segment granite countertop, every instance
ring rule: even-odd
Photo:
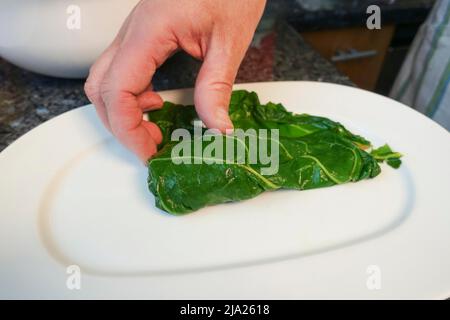
[[[0,151],[7,147],[11,142],[38,125],[62,113],[89,103],[83,91],[84,80],[72,80],[48,77],[35,74],[16,67],[0,58]],[[250,49],[242,64],[236,82],[280,81],[285,80],[311,80],[353,85],[347,77],[340,74],[334,66],[309,47],[293,29],[285,24],[279,23],[254,46]],[[154,78],[153,83],[155,90],[163,90],[187,87],[193,87],[200,63],[184,54],[177,54],[166,63],[157,73]]]
[[[289,23],[298,31],[311,31],[334,28],[366,25],[368,15],[366,11],[369,5],[378,5],[381,10],[382,24],[420,24],[425,20],[436,0],[345,0],[338,1],[326,0],[285,0],[286,2],[284,10],[289,9],[285,14]]]

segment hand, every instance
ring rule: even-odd
[[[224,131],[233,127],[228,115],[228,106],[233,84],[240,64],[250,43],[265,6],[265,0],[142,0],[129,15],[115,39],[92,66],[85,87],[86,94],[95,107],[103,123],[123,144],[145,161],[149,159],[157,150],[157,146],[162,140],[161,130],[153,123],[143,120],[143,111],[160,108],[163,102],[159,95],[152,91],[150,84],[156,69],[177,50],[183,50],[192,56],[203,61],[195,86],[194,100],[198,114],[206,126]]]

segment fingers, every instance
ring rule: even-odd
[[[84,86],[84,90],[88,98],[95,107],[98,115],[107,129],[111,131],[111,129],[107,115],[106,108],[100,93],[100,85],[104,78],[119,47],[119,44],[123,37],[131,19],[131,13],[124,22],[116,37],[111,44],[100,56],[90,68],[89,75]]]
[[[160,144],[162,142],[163,138],[161,131],[158,126],[154,123],[146,121],[143,121],[143,125],[156,143],[156,144]]]
[[[228,110],[233,84],[239,67],[250,43],[259,20],[264,9],[265,0],[252,0],[250,1],[209,1],[205,2],[210,11],[216,15],[206,34],[207,40],[200,43],[201,53],[205,52],[204,61],[197,79],[194,97],[197,112],[202,120],[208,127],[218,129],[224,133],[233,127],[228,115]]]
[[[119,141],[140,157],[144,161],[148,160],[156,151],[156,145],[162,141],[162,135],[159,128],[154,124],[143,120],[143,109],[152,109],[162,106],[162,100],[156,93],[147,90],[156,69],[176,48],[176,43],[166,38],[159,38],[163,36],[167,37],[167,32],[161,32],[154,27],[153,33],[147,29],[143,30],[128,30],[125,35],[101,83],[100,94],[106,108],[107,116],[112,131]],[[133,28],[133,21],[130,21],[130,28]]]
[[[162,107],[163,103],[163,101],[161,97],[156,93],[152,91],[144,91],[144,92],[140,94],[137,98],[138,102],[138,106],[141,110],[145,111],[149,111],[158,109]]]
[[[200,117],[207,127],[217,129],[224,133],[228,129],[232,129],[233,125],[228,115],[228,109],[233,85],[238,69],[243,57],[245,50],[238,50],[236,51],[224,49],[223,44],[214,46],[213,44],[207,54],[200,70],[196,83],[194,98],[196,109]]]
[[[107,111],[100,93],[100,86],[103,79],[106,73],[110,66],[118,47],[115,41],[111,46],[107,48],[92,66],[91,66],[90,70],[89,75],[84,86],[85,92],[88,98],[94,105],[96,109],[97,113],[104,125],[108,130],[112,130],[111,129],[107,115]]]

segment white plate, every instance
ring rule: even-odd
[[[242,84],[235,87],[257,91],[262,101],[282,102],[289,110],[326,116],[341,122],[350,129],[365,136],[377,145],[387,142],[395,149],[405,154],[403,166],[398,171],[384,165],[382,175],[375,179],[329,188],[302,192],[286,191],[267,193],[249,201],[211,207],[183,217],[173,217],[155,208],[153,196],[146,189],[147,172],[137,159],[117,143],[101,125],[92,106],[83,107],[54,118],[23,136],[0,154],[0,298],[220,298],[224,299],[333,298],[450,298],[450,136],[448,132],[417,112],[392,100],[358,89],[330,84],[303,82]],[[189,104],[191,90],[161,92],[164,99]],[[81,270],[81,290],[71,290],[65,285],[76,277],[66,267],[77,264]]]

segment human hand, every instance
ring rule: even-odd
[[[233,127],[228,115],[228,106],[233,84],[240,64],[250,43],[265,6],[265,0],[142,0],[129,15],[115,39],[92,66],[85,87],[86,94],[95,107],[104,125],[127,147],[146,162],[157,150],[157,145],[162,141],[162,134],[156,124],[143,120],[143,111],[160,108],[163,102],[160,96],[152,90],[150,84],[156,69],[177,50],[183,50],[192,56],[203,61],[195,86],[194,100],[197,112],[206,126],[224,131]]]

